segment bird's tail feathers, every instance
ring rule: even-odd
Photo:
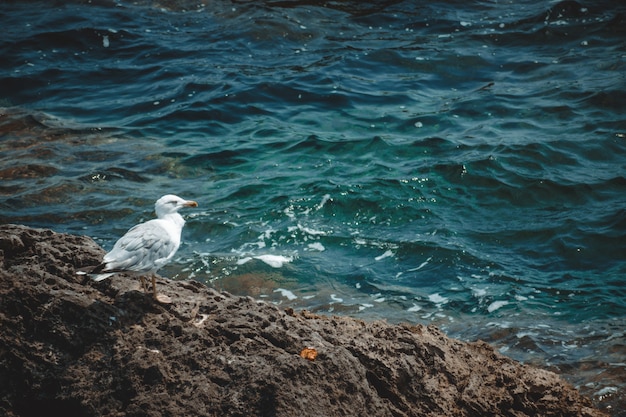
[[[104,274],[92,274],[90,275],[93,281],[98,282],[108,278],[113,275],[115,274],[113,273],[106,273]]]
[[[114,272],[107,272],[109,271],[104,272],[106,269],[106,264],[103,263],[95,267],[91,266],[91,267],[82,268],[76,271],[76,275],[84,276],[86,278],[91,278],[92,281],[98,282],[110,277],[116,273]]]

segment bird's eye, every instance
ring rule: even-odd
[[[177,203],[177,201],[176,200],[173,200],[168,202],[170,204],[176,205]]]

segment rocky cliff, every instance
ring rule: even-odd
[[[344,317],[328,317],[278,308],[270,304],[215,291],[198,282],[159,280],[159,290],[172,298],[172,305],[160,305],[143,293],[137,280],[122,275],[94,284],[76,275],[77,268],[98,264],[104,252],[91,238],[4,224],[0,228],[0,416],[22,416],[428,416],[602,416],[587,399],[553,373],[522,365],[501,355],[484,342],[465,343],[449,338],[436,328],[417,325],[391,325],[384,322],[366,322]]]

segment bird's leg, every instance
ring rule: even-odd
[[[153,273],[152,276],[152,280],[153,294],[153,298],[156,300],[158,300],[156,286],[156,277]]]
[[[170,297],[166,295],[162,294],[157,294],[156,285],[156,276],[154,273],[152,276],[153,293],[153,297],[156,301],[164,304],[168,304],[172,303],[172,301]]]
[[[145,294],[147,291],[147,287],[145,278],[142,274],[140,277],[140,278],[143,290]]]

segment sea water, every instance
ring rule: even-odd
[[[200,208],[186,211],[181,251],[161,275],[179,279],[196,279],[218,289],[320,313],[438,325],[454,338],[486,340],[508,356],[558,372],[615,415],[624,415],[626,371],[626,7],[614,1],[344,2],[104,1],[7,2],[0,9],[0,107],[0,221],[89,235],[108,250],[130,226],[152,218],[154,200],[169,192],[198,201]]]

